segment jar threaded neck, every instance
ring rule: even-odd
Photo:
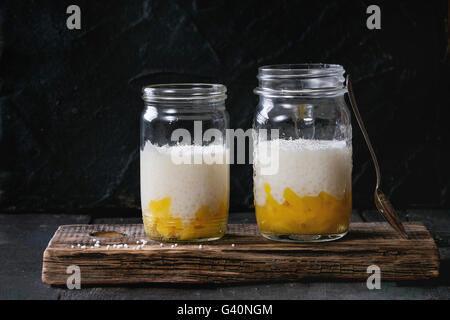
[[[147,86],[142,89],[143,96],[142,97],[145,102],[193,102],[197,101],[202,102],[223,101],[227,98],[226,93],[227,89],[224,85],[218,84],[194,83],[175,83],[173,84],[160,84]]]
[[[340,65],[334,64],[323,64],[291,64],[271,65],[260,67],[257,78],[259,79],[259,87],[255,88],[255,93],[261,95],[271,97],[285,97],[311,95],[332,95],[339,94],[345,91],[345,80],[344,76],[345,72],[344,68]]]

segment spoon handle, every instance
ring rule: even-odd
[[[356,117],[358,123],[360,127],[367,145],[371,155],[374,165],[376,173],[376,188],[379,189],[381,182],[381,175],[379,165],[373,148],[368,134],[367,132],[361,116],[358,109],[352,87],[349,74],[346,78],[346,84],[352,108]]]

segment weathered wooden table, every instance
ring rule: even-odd
[[[381,281],[381,290],[368,290],[365,281],[325,282],[288,282],[267,284],[202,286],[198,285],[158,285],[85,287],[80,290],[71,290],[61,287],[53,287],[43,284],[41,280],[42,264],[42,253],[58,226],[63,224],[106,223],[140,223],[140,218],[93,218],[87,215],[21,214],[0,214],[0,299],[270,299],[450,299],[450,212],[445,210],[409,210],[401,212],[402,220],[407,221],[422,221],[431,231],[438,246],[441,260],[440,276],[436,279],[419,282],[395,282]],[[352,221],[381,221],[379,214],[373,211],[354,211]],[[254,213],[235,213],[230,216],[230,223],[254,223]]]

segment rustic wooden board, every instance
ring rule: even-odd
[[[300,244],[283,243],[266,240],[260,236],[255,224],[230,224],[228,234],[222,240],[201,244],[178,244],[176,247],[166,243],[162,247],[159,242],[150,241],[140,249],[135,249],[137,240],[146,239],[142,224],[104,225],[72,225],[60,226],[46,248],[43,259],[42,281],[47,284],[64,285],[69,275],[66,272],[68,266],[75,265],[80,267],[82,284],[176,283],[224,283],[290,281],[305,279],[341,279],[364,280],[368,278],[367,267],[371,265],[380,266],[382,280],[420,280],[438,277],[439,263],[438,250],[432,237],[423,224],[414,222],[404,224],[411,239],[403,240],[384,222],[352,223],[349,235],[340,240],[326,243]],[[124,234],[121,238],[101,238],[92,234],[106,231]],[[127,244],[128,248],[105,248],[109,244]],[[94,245],[94,238],[100,241],[100,247],[90,247]],[[84,249],[77,247],[77,243],[88,246]]]

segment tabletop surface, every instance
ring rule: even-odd
[[[266,299],[270,300],[281,299],[450,299],[450,212],[446,210],[407,210],[399,212],[403,221],[422,221],[431,232],[439,248],[441,267],[438,279],[418,282],[393,282],[381,280],[381,289],[369,290],[365,281],[313,282],[309,281],[236,285],[158,285],[87,287],[82,286],[81,290],[70,290],[64,287],[55,287],[42,284],[41,277],[43,251],[59,225],[72,224],[123,223],[140,223],[140,218],[93,218],[87,215],[47,214],[0,214],[0,299],[164,299]],[[352,217],[353,222],[383,221],[376,211],[354,211]],[[255,223],[254,213],[230,213],[230,223]]]

